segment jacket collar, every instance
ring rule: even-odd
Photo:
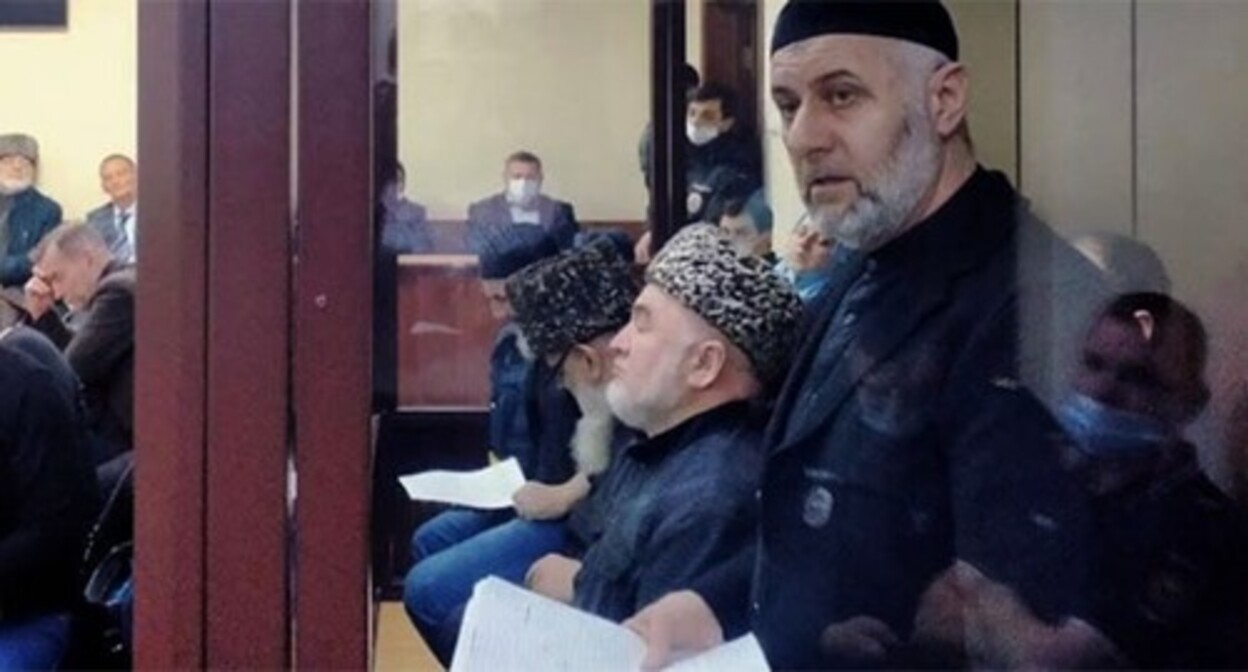
[[[872,346],[865,359],[850,367],[842,360],[825,380],[813,381],[792,375],[782,392],[766,444],[780,450],[799,443],[820,428],[826,419],[838,410],[863,377],[892,356],[929,315],[947,302],[954,279],[979,266],[1011,240],[1018,219],[1012,216],[1020,204],[1013,189],[1001,174],[978,168],[954,196],[926,220],[881,249],[867,255],[865,264],[874,273],[894,275],[897,281],[863,317],[859,333],[871,334]],[[812,361],[821,346],[846,290],[854,282],[852,276],[838,294],[831,290],[808,334],[798,362]],[[800,417],[791,417],[804,387],[817,386],[821,402],[815,410]],[[785,422],[795,424],[790,432]]]
[[[740,424],[752,416],[751,404],[746,401],[733,401],[721,405],[687,419],[680,424],[658,435],[648,438],[639,432],[626,446],[627,453],[635,459],[645,462],[656,462],[687,447],[702,438],[724,428]]]

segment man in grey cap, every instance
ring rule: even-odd
[[[607,402],[616,417],[645,436],[621,448],[591,497],[608,522],[579,562],[562,556],[546,556],[530,570],[529,582],[537,591],[612,620],[621,620],[668,592],[693,586],[751,548],[755,532],[755,491],[762,464],[759,418],[750,404],[786,371],[802,309],[798,296],[760,258],[741,254],[714,226],[698,225],[681,230],[647,268],[647,284],[633,305],[631,320],[612,341],[614,375],[606,390]]]
[[[0,251],[4,252],[0,265],[0,287],[21,287],[31,275],[31,262],[28,256],[46,233],[62,222],[62,208],[54,201],[43,195],[35,186],[38,158],[38,143],[33,137],[23,134],[0,134]]]
[[[1071,660],[1026,660],[1025,656],[974,662],[1067,665],[1095,633],[1079,619],[1087,565],[1088,509],[1086,499],[1057,463],[1061,430],[1031,390],[1048,397],[1060,382],[1050,363],[1067,356],[1079,333],[1052,319],[1083,320],[1062,302],[1071,287],[1096,287],[1096,272],[1031,216],[1004,176],[977,165],[968,128],[969,79],[949,12],[936,1],[791,0],[778,17],[772,44],[772,94],[801,194],[814,225],[837,244],[837,256],[766,433],[767,464],[760,492],[761,530],[757,556],[654,604],[629,622],[651,645],[651,663],[662,663],[674,648],[704,648],[747,628],[754,630],[774,668],[917,666],[961,662],[963,623],[978,594],[993,586],[1009,591],[1068,640]],[[742,604],[750,606],[749,622],[732,621]]]

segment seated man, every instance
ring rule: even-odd
[[[735,245],[741,254],[759,256],[771,264],[775,264],[776,260],[772,250],[772,235],[773,217],[762,190],[756,190],[751,196],[730,198],[723,206],[722,212],[715,215],[715,221],[728,239]]]
[[[506,158],[503,175],[504,192],[470,204],[467,215],[468,237],[470,248],[475,249],[491,229],[512,226],[540,226],[564,249],[569,248],[579,228],[571,204],[541,194],[543,175],[541,159],[528,151],[518,151]]]
[[[561,444],[543,444],[543,452],[558,451],[563,459],[575,462],[575,473],[559,482],[531,480],[515,496],[515,509],[521,518],[487,530],[424,557],[410,572],[405,582],[405,604],[412,620],[438,658],[448,662],[458,634],[458,613],[478,580],[492,574],[519,583],[530,565],[544,554],[566,548],[564,517],[590,490],[590,480],[606,467],[614,422],[605,404],[605,382],[611,367],[605,343],[626,320],[636,290],[628,265],[607,241],[597,241],[526,268],[508,280],[506,294],[515,310],[516,320],[531,351],[574,397],[581,413],[572,435],[564,434]]]
[[[546,556],[532,567],[527,581],[534,590],[612,620],[622,620],[666,593],[684,588],[752,547],[756,526],[755,492],[763,463],[759,418],[749,404],[785,374],[802,309],[798,297],[760,258],[741,255],[713,226],[696,224],[679,232],[656,257],[647,270],[647,285],[633,306],[631,321],[612,341],[615,376],[607,386],[607,400],[615,417],[644,434],[644,438],[623,447],[591,497],[602,509],[605,528],[579,561],[560,555]]]
[[[1201,472],[1193,446],[1183,439],[1181,430],[1201,413],[1209,397],[1204,375],[1208,341],[1201,320],[1180,303],[1159,293],[1136,293],[1115,298],[1091,326],[1080,359],[1072,393],[1057,414],[1072,441],[1064,449],[1063,461],[1089,492],[1093,508],[1097,569],[1086,620],[1095,630],[1077,636],[1068,629],[1045,626],[1014,597],[999,590],[980,591],[967,630],[971,652],[983,657],[1040,663],[1047,667],[1068,667],[1068,652],[1087,649],[1087,640],[1100,640],[1101,665],[1172,669],[1248,667],[1248,548],[1242,511]]]
[[[80,559],[87,531],[99,507],[99,494],[92,471],[85,433],[71,399],[65,395],[54,373],[17,348],[7,339],[0,339],[0,597],[0,670],[54,669],[65,650],[69,632],[69,611],[75,600]]]
[[[784,249],[775,265],[775,272],[792,284],[804,302],[809,303],[819,296],[829,280],[829,269],[833,262],[833,242],[819,232],[807,219],[803,218],[797,225],[786,249]]]
[[[557,253],[555,243],[538,229],[496,230],[482,246],[479,258],[482,292],[493,318],[502,323],[490,356],[490,399],[487,442],[491,455],[497,459],[516,458],[523,472],[531,478],[564,479],[572,468],[553,459],[539,465],[539,445],[552,444],[561,452],[574,420],[566,408],[571,405],[546,383],[550,375],[540,364],[533,362],[517,326],[503,286],[507,278],[527,266]],[[439,514],[416,530],[410,543],[413,560],[419,562],[512,518],[511,512],[454,508]]]
[[[99,232],[89,225],[69,223],[55,228],[32,254],[34,275],[25,286],[26,308],[32,326],[46,335],[63,350],[70,365],[82,383],[87,412],[87,423],[92,435],[96,464],[102,468],[101,477],[107,481],[110,470],[103,464],[130,452],[133,439],[134,315],[135,269],[114,260]],[[74,316],[75,329],[68,328],[53,306],[56,301],[64,302]]]
[[[0,235],[3,257],[0,261],[0,287],[20,287],[31,275],[31,262],[28,255],[46,234],[61,222],[61,207],[54,201],[45,196],[34,186],[38,161],[38,144],[34,138],[23,134],[0,135]]]
[[[424,254],[436,252],[435,244],[427,217],[427,212],[424,206],[408,199],[405,194],[406,182],[405,167],[401,163],[396,165],[394,179],[383,190],[381,197],[382,224],[381,245],[386,251],[396,254]]]
[[[111,154],[102,160],[99,169],[102,190],[109,196],[109,202],[89,212],[85,221],[100,233],[114,258],[120,262],[133,264],[136,260],[137,202],[137,166],[131,158],[121,154]]]

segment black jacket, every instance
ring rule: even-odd
[[[72,604],[79,586],[78,573],[85,536],[99,506],[99,495],[85,434],[72,403],[50,370],[9,344],[0,341],[0,622],[65,610]]]
[[[1061,305],[1070,273],[1095,285],[1092,268],[1033,218],[1002,176],[981,169],[927,221],[870,255],[844,254],[819,302],[767,432],[767,465],[761,493],[760,548],[750,581],[743,579],[749,560],[697,588],[716,611],[729,616],[750,585],[752,624],[774,668],[828,667],[848,662],[826,659],[818,647],[824,627],[861,614],[882,620],[903,638],[909,637],[920,595],[938,574],[960,558],[1013,589],[1045,619],[1081,611],[1086,594],[1088,511],[1086,497],[1058,463],[1059,428],[1028,387],[1030,371],[1049,374],[1048,362],[1073,357],[1073,350],[1054,352],[1082,336],[1051,325],[1052,307]]]

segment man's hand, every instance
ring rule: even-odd
[[[688,589],[668,594],[644,608],[623,624],[637,633],[646,641],[648,649],[643,665],[648,670],[658,669],[683,657],[713,648],[723,642],[723,632],[721,626],[708,605],[697,593]]]
[[[32,320],[37,320],[54,306],[55,300],[51,287],[37,276],[32,276],[24,286],[25,302],[25,307]]]
[[[575,576],[579,573],[581,566],[580,562],[559,554],[550,553],[544,556],[531,566],[525,578],[525,583],[528,588],[537,593],[569,605],[573,601]]]
[[[826,627],[820,637],[820,647],[825,655],[857,665],[876,665],[886,661],[891,651],[902,644],[899,638],[883,621],[864,615],[859,615]]]
[[[519,517],[531,520],[548,520],[560,518],[566,515],[574,504],[583,496],[579,489],[568,487],[573,481],[557,486],[552,486],[529,480],[513,496],[513,503]]]
[[[817,228],[813,226],[802,226],[794,234],[789,252],[785,257],[790,267],[799,272],[814,270],[821,267],[827,260],[829,249],[828,245]]]

